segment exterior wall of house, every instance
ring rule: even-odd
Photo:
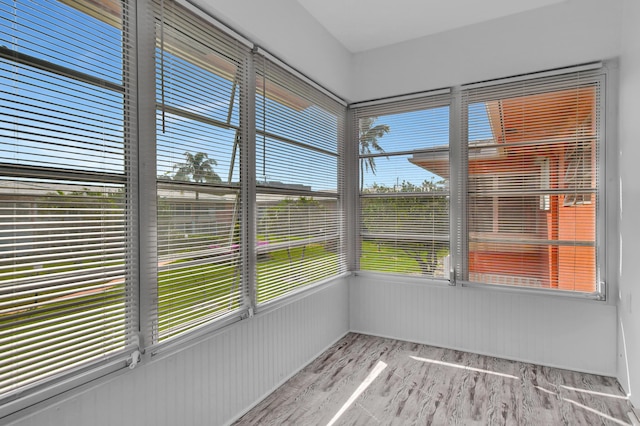
[[[620,240],[621,260],[615,271],[619,275],[620,289],[618,295],[618,379],[630,396],[632,402],[636,408],[640,408],[640,264],[639,260],[640,248],[640,224],[638,217],[640,210],[640,174],[638,164],[640,157],[640,104],[638,96],[640,92],[640,19],[640,3],[636,0],[625,0],[622,37],[623,51],[620,62],[620,93],[619,114],[620,118],[619,137],[619,156],[621,205],[619,217],[620,225]],[[611,216],[612,221],[617,219]]]

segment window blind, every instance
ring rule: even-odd
[[[129,174],[133,139],[128,127],[135,124],[135,114],[125,116],[131,77],[124,70],[131,69],[131,44],[123,32],[129,25],[126,18],[127,2],[44,1],[0,0],[0,401],[4,402],[31,388],[49,383],[74,371],[125,355],[137,329],[135,301],[131,274],[134,230],[130,216],[134,210]]]
[[[342,190],[341,165],[345,122],[345,107],[262,55],[254,54],[257,75],[256,88],[256,124],[257,236],[256,241],[257,263],[257,303],[263,303],[307,285],[332,277],[346,270],[342,239],[340,233],[343,226],[343,218],[340,195]]]
[[[596,70],[475,88],[463,92],[465,151],[466,190],[464,194],[468,222],[467,243],[467,268],[458,272],[469,281],[491,284],[547,288],[592,293],[597,291],[597,213],[600,187],[599,166],[602,119],[601,100],[604,80]]]
[[[170,0],[155,3],[156,29],[157,176],[158,264],[157,306],[154,342],[161,342],[230,314],[239,313],[247,288],[242,284],[243,268],[240,246],[240,154],[242,147],[240,125],[245,126],[244,85],[245,64],[249,54],[247,48],[193,13]]]
[[[432,96],[364,107],[355,109],[354,138],[358,143],[360,174],[360,243],[359,270],[444,278],[449,279],[449,113],[450,94],[441,94]]]

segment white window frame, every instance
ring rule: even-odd
[[[584,65],[534,73],[519,76],[460,86],[460,90],[479,88],[520,81],[585,72],[588,76],[586,80],[598,83],[601,92],[596,104],[600,117],[597,143],[600,150],[597,165],[597,191],[596,196],[599,201],[596,206],[595,231],[595,262],[596,274],[595,292],[585,292],[514,285],[492,284],[477,282],[468,279],[468,259],[467,255],[469,234],[467,227],[466,181],[468,177],[466,153],[462,146],[467,143],[466,130],[467,117],[465,109],[466,105],[462,100],[460,106],[460,119],[461,135],[458,147],[461,154],[459,161],[452,165],[456,170],[451,172],[461,180],[457,185],[458,194],[452,216],[456,216],[460,226],[461,236],[455,252],[455,268],[451,283],[465,287],[480,288],[519,293],[543,294],[601,301],[606,301],[611,290],[606,286],[607,267],[613,256],[605,252],[607,232],[611,228],[605,221],[607,205],[617,205],[606,198],[609,193],[606,189],[607,183],[606,177],[608,153],[614,144],[609,142],[613,137],[606,125],[607,119],[612,113],[607,107],[607,100],[611,95],[611,88],[607,87],[611,65],[598,62]],[[545,209],[549,202],[541,197],[540,208]]]

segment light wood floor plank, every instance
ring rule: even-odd
[[[343,338],[237,421],[235,425],[327,425],[354,395],[353,401],[336,421],[335,425],[612,425],[628,424],[629,403],[614,378],[580,373],[424,345],[351,333]],[[382,363],[386,366],[356,398],[354,393]]]

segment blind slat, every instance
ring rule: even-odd
[[[156,58],[157,222],[158,282],[155,295],[159,303],[150,320],[157,325],[152,338],[154,343],[160,343],[179,336],[196,327],[204,326],[229,313],[240,312],[246,297],[246,287],[243,283],[243,260],[240,254],[240,151],[242,147],[238,136],[243,92],[241,86],[249,53],[247,48],[175,1],[153,2],[156,25]]]
[[[258,52],[254,57],[257,75],[256,88],[256,176],[258,186],[257,203],[257,290],[257,303],[261,304],[296,290],[339,274],[346,270],[344,250],[338,232],[343,222],[340,199],[342,180],[340,161],[343,154],[345,107],[335,100]]]
[[[458,275],[474,282],[503,285],[547,288],[587,293],[597,292],[596,213],[599,194],[599,169],[601,122],[600,99],[602,90],[599,69],[528,80],[523,80],[464,90],[462,94],[466,126],[461,131],[466,136],[464,149],[467,158],[465,198],[468,222],[467,270],[458,265]]]
[[[358,144],[360,173],[360,250],[359,269],[363,270],[440,278],[448,278],[449,238],[449,93],[354,108],[354,139]]]
[[[128,69],[132,69],[130,52],[124,50],[123,15],[129,6],[125,1],[105,19],[98,2],[77,1],[71,5],[56,1],[0,1],[0,42],[3,46],[0,61],[0,281],[0,397],[4,401],[28,387],[35,386],[83,366],[100,363],[130,346],[135,326],[133,288],[130,274],[133,228],[129,216],[128,188],[130,163],[129,144],[124,112],[129,101],[125,88],[129,83]],[[135,117],[131,114],[128,123],[135,123]]]

